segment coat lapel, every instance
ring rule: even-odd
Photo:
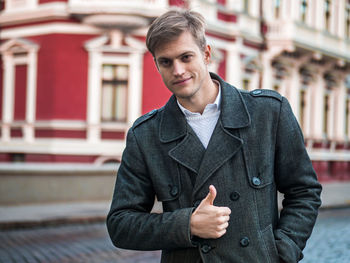
[[[236,134],[237,129],[246,127],[250,125],[250,117],[242,97],[238,90],[225,82],[215,74],[211,74],[211,77],[219,81],[222,89],[221,108],[221,114],[213,133],[206,151],[203,157],[198,173],[194,189],[193,196],[201,188],[214,172],[218,170],[222,165],[236,154],[242,146],[243,142]]]
[[[168,153],[170,157],[174,160],[197,174],[202,161],[203,155],[205,150],[202,144],[191,128],[188,124],[183,114],[177,105],[176,98],[172,96],[165,107],[160,126],[160,139],[162,143],[168,143],[180,139],[182,139],[174,148],[170,149]]]

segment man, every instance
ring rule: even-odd
[[[148,32],[146,42],[165,85],[173,94],[165,106],[140,117],[128,132],[126,147],[118,173],[113,199],[107,222],[110,237],[117,247],[140,250],[162,250],[162,262],[244,262],[253,263],[298,262],[303,256],[302,251],[315,223],[320,202],[321,189],[304,146],[303,136],[287,100],[275,92],[268,90],[257,90],[250,92],[238,90],[216,75],[209,72],[207,67],[210,61],[211,51],[205,40],[204,19],[200,14],[190,11],[169,11],[154,21]],[[160,214],[150,213],[156,196],[162,203],[164,212]],[[283,208],[279,216],[277,204],[277,190],[284,194]]]

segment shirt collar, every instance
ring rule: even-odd
[[[214,107],[217,109],[215,110],[220,110],[221,100],[221,87],[220,82],[214,79],[212,79],[213,83],[214,81],[216,85],[217,84],[219,89],[218,94],[214,102],[206,105],[205,109],[207,109],[207,107]],[[194,113],[188,110],[180,104],[178,100],[176,100],[178,105],[180,109],[183,113],[185,116],[196,115],[201,114],[199,113]],[[205,111],[204,109],[204,111],[203,114]]]

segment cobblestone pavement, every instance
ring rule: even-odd
[[[29,229],[5,230],[0,231],[0,263],[7,263],[13,262],[20,263],[34,263],[38,262],[53,263],[106,263],[110,262],[117,263],[155,263],[160,261],[160,255],[159,251],[147,252],[141,252],[117,249],[110,242],[104,223],[91,223],[89,224],[70,225],[41,227]],[[322,211],[312,235],[304,251],[305,257],[300,263],[350,263],[350,208]]]
[[[132,251],[119,249],[115,248],[109,239],[106,228],[104,223],[94,223],[92,224],[70,225],[56,226],[28,229],[0,231],[0,262],[3,263],[35,263],[39,262],[44,263],[107,263],[111,262],[116,263],[155,263],[160,261],[160,251],[146,252]]]
[[[304,250],[304,258],[300,263],[350,263],[350,208],[345,208],[343,209],[334,209],[321,211],[312,234]]]

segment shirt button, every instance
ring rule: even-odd
[[[204,254],[205,252],[205,254],[209,252],[211,250],[211,246],[210,246],[206,244],[205,244],[203,245],[202,245],[201,249]]]
[[[178,196],[177,195],[179,191],[178,192],[178,187],[176,186],[172,186],[170,192],[171,196],[176,197],[174,196]]]
[[[250,241],[248,237],[243,237],[240,241],[241,248],[242,247],[247,247],[249,245]]]
[[[253,185],[257,186],[261,185],[261,180],[257,177],[253,177],[252,180]]]
[[[232,201],[236,201],[240,198],[240,194],[236,191],[235,191],[230,194],[230,198]]]

